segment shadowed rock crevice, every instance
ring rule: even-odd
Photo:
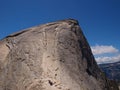
[[[117,85],[106,78],[105,76],[98,67],[90,48],[90,47],[79,25],[78,21],[77,21],[73,19],[66,19],[68,20],[63,20],[55,22],[45,24],[33,27],[14,34],[12,34],[0,41],[0,90],[118,90]]]

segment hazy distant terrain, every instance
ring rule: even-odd
[[[105,73],[109,79],[116,80],[119,84],[120,86],[120,61],[118,62],[105,64],[101,64],[99,65],[100,67]]]

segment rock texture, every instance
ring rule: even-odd
[[[98,67],[95,61],[92,53],[88,43],[83,34],[76,20],[68,19],[69,20],[64,20],[46,24],[30,28],[14,34],[12,34],[8,36],[4,39],[0,41],[0,90],[118,90],[118,88],[115,83],[112,82],[108,80]]]

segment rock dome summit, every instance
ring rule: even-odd
[[[99,69],[97,64],[92,53],[89,45],[79,25],[77,20],[71,19],[66,19],[68,20],[63,20],[32,27],[10,35],[0,41],[0,90],[118,90],[116,83],[107,79],[103,72]]]

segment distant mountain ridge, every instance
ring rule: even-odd
[[[99,67],[104,71],[106,75],[109,79],[116,80],[119,84],[120,86],[120,61],[118,62],[111,63],[103,64],[99,64]]]

